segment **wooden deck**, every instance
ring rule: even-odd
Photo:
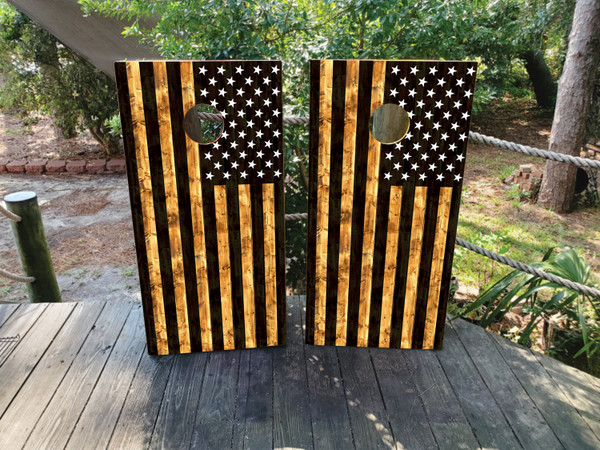
[[[302,297],[288,297],[288,346],[284,348],[160,357],[147,356],[141,307],[135,303],[87,303],[0,305],[0,338],[19,336],[18,342],[0,341],[0,448],[132,448],[315,448],[322,449],[417,448],[488,448],[573,449],[600,448],[600,380],[488,333],[459,319],[447,327],[444,350],[438,352],[340,348],[304,346],[302,336]]]

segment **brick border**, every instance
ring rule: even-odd
[[[0,159],[0,174],[7,173],[35,174],[52,173],[90,173],[99,174],[126,173],[126,164],[124,159],[98,160],[76,160],[72,161],[64,160],[55,160],[51,161],[45,160],[18,160]]]

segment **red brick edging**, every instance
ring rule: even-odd
[[[56,160],[52,161],[44,160],[14,160],[0,159],[0,173],[25,173],[29,174],[58,173],[66,172],[73,173],[102,173],[106,174],[115,173],[126,173],[126,165],[124,159],[112,159],[107,161],[103,159],[86,161],[82,160],[71,161],[63,160]]]

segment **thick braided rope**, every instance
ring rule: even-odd
[[[4,277],[13,281],[29,283],[35,281],[35,277],[20,276],[20,275],[13,274],[0,268],[0,276]]]
[[[600,290],[576,283],[561,277],[556,276],[540,270],[520,262],[495,253],[459,238],[456,238],[456,244],[486,257],[516,269],[564,286],[576,291],[593,297],[600,298]],[[295,214],[286,214],[285,221],[306,220],[308,216],[307,213],[299,213]]]
[[[568,288],[589,296],[599,298],[600,300],[600,290],[586,286],[552,274],[548,273],[507,257],[498,254],[473,244],[460,238],[456,238],[456,244],[491,259],[519,270],[555,283],[568,287]]]
[[[7,210],[4,206],[0,204],[0,213],[9,219],[16,222],[20,222],[21,221],[21,217]]]

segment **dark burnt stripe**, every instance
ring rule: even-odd
[[[207,273],[210,305],[212,340],[214,350],[224,350],[223,328],[219,272],[218,251],[216,224],[214,190],[213,183],[206,179],[205,170],[201,163],[202,204],[203,206],[204,230],[206,250]],[[195,62],[193,71],[196,105],[204,101],[200,94],[200,90],[207,87],[202,85],[199,80],[198,64]],[[200,161],[204,160],[202,152],[209,150],[209,145],[200,145]]]
[[[307,242],[307,290],[306,313],[306,344],[314,344],[315,316],[316,262],[316,216],[317,206],[318,172],[319,120],[320,74],[320,61],[313,59],[310,63],[310,107],[309,111],[310,115],[309,130],[309,175],[308,198],[308,219]]]
[[[448,231],[444,255],[444,259],[441,282],[440,294],[434,344],[434,349],[441,349],[443,345],[443,339],[447,306],[452,273],[452,268],[457,230],[461,195],[462,189],[462,181],[454,187],[452,193]]]
[[[174,156],[178,203],[184,274],[190,337],[191,351],[198,352],[202,350],[201,341],[201,334],[194,248],[188,168],[186,139],[183,124],[184,119],[180,62],[166,62],[169,96],[169,100]]]
[[[265,279],[264,254],[264,232],[263,207],[262,184],[256,183],[251,185],[251,204],[252,226],[253,264],[254,281],[256,337],[258,346],[263,347],[267,345],[266,321],[266,302]]]
[[[368,124],[370,116],[373,67],[373,61],[361,61],[359,68],[358,103],[355,155],[353,198],[351,237],[350,274],[347,325],[347,346],[357,346],[357,338],[359,305],[360,299],[362,253],[364,224],[364,219],[366,184],[366,173],[368,158],[369,129]]]
[[[157,109],[153,62],[139,62],[142,91],[150,167],[153,198],[159,254],[159,262],[165,311],[169,353],[173,354],[180,353],[178,332],[177,313],[173,280],[166,200]]]
[[[422,348],[423,344],[429,287],[429,283],[431,276],[431,269],[435,236],[436,231],[437,213],[440,189],[439,185],[436,185],[428,187],[426,208],[424,222],[424,231],[418,281],[414,324],[413,328],[412,347],[418,349]]]
[[[343,169],[343,155],[345,111],[346,61],[333,61],[332,109],[332,114],[330,144],[330,156],[329,167],[330,171],[328,223],[326,305],[325,345],[335,345],[338,289],[338,277],[339,247],[341,212],[341,189]]]
[[[233,321],[235,349],[245,349],[244,297],[243,299],[243,286],[242,273],[240,224],[238,182],[232,181],[227,183],[226,188],[227,218],[229,250],[231,281],[232,313]]]
[[[407,271],[410,249],[410,241],[414,201],[415,187],[413,183],[403,185],[398,245],[398,255],[395,279],[390,339],[390,347],[396,348],[400,348],[402,335],[402,325],[404,310]]]
[[[157,355],[157,346],[155,322],[149,277],[149,271],[142,210],[137,162],[133,130],[133,124],[129,92],[126,63],[118,61],[115,65],[115,72],[122,129],[130,199],[139,276],[147,344],[149,354]]]
[[[368,338],[368,346],[378,348],[379,344],[383,288],[385,269],[388,221],[389,211],[390,189],[390,181],[385,179],[384,174],[387,170],[389,163],[385,156],[389,152],[394,153],[394,145],[381,145],[380,156],[380,165],[378,170],[379,178],[377,198],[375,227],[374,250],[372,272],[372,282],[370,304],[369,331]],[[390,63],[386,63],[383,104],[390,103],[393,101],[389,94],[392,85],[390,77],[391,73]]]

